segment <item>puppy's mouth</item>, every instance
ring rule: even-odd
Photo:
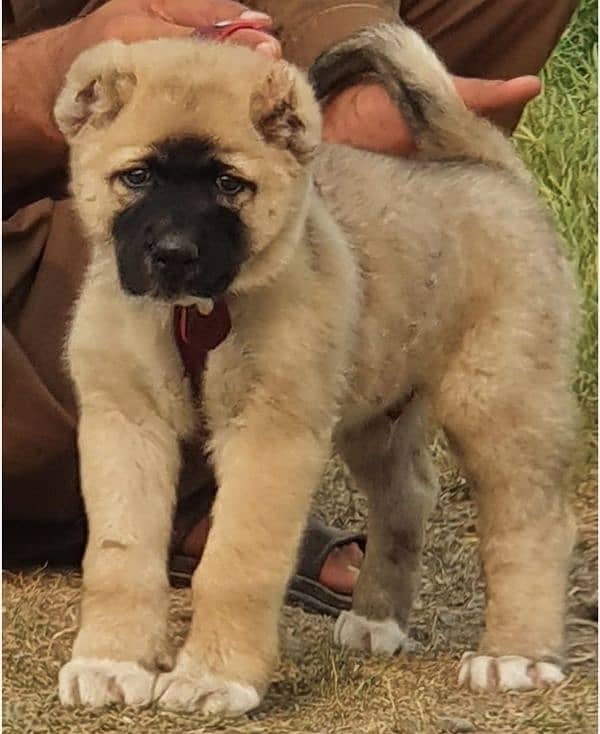
[[[183,264],[171,264],[146,258],[146,266],[148,270],[151,295],[155,298],[184,305],[186,301],[210,300],[214,301],[224,294],[235,277],[235,272],[231,271],[223,273],[210,273],[200,262],[190,262]]]
[[[211,297],[209,298],[196,298],[188,296],[177,298],[174,305],[184,308],[195,307],[202,316],[209,316],[213,311],[215,306],[215,302],[217,299]]]

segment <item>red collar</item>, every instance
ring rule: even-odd
[[[209,352],[217,347],[225,340],[231,329],[231,322],[228,308],[224,299],[215,302],[212,312],[207,315],[201,314],[195,306],[184,307],[174,306],[174,329],[175,339],[187,374],[191,379],[193,385],[196,389]]]

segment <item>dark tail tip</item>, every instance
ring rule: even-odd
[[[367,45],[368,41],[359,36],[343,43],[318,57],[309,71],[309,78],[318,100],[323,101],[356,84],[368,82],[381,84],[385,88],[395,105],[401,110],[413,132],[417,132],[427,125],[427,109],[431,107],[433,101],[430,94],[423,89],[409,85],[400,77],[398,69],[386,55],[375,47]]]

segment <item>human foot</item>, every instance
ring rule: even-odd
[[[359,574],[364,554],[357,542],[351,542],[340,547],[333,548],[327,556],[322,566],[319,576],[319,582],[329,589],[341,594],[351,594]]]
[[[338,594],[345,595],[351,595],[358,577],[363,558],[363,553],[358,542],[351,539],[347,543],[342,540],[333,546],[322,562],[316,578],[319,584]],[[198,521],[187,534],[181,543],[180,553],[190,559],[190,567],[193,568],[201,558],[208,536],[210,528],[210,518],[206,516]],[[311,521],[307,531],[306,542],[304,546],[304,554],[311,554],[314,543],[323,543],[322,538],[315,538],[317,532],[321,534],[326,531],[325,526],[319,525],[318,532],[315,526],[315,521]]]

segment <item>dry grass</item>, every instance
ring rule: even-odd
[[[430,527],[426,553],[423,593],[415,611],[412,632],[416,649],[409,657],[381,660],[339,650],[331,644],[332,620],[307,615],[298,610],[286,609],[282,626],[285,655],[260,714],[233,723],[162,712],[154,708],[141,712],[115,708],[99,714],[60,708],[55,688],[59,666],[67,659],[74,632],[80,580],[78,573],[41,570],[26,574],[4,574],[4,731],[8,733],[97,734],[104,732],[156,732],[160,734],[200,734],[204,732],[227,732],[231,734],[409,734],[460,731],[490,734],[499,732],[582,734],[596,732],[596,624],[588,618],[596,581],[596,515],[595,484],[591,475],[579,487],[575,497],[580,524],[580,535],[572,577],[568,629],[568,657],[572,668],[568,681],[556,690],[523,694],[472,696],[456,687],[456,665],[462,651],[475,647],[482,625],[482,596],[473,511],[467,487],[451,468],[444,473],[442,495]],[[345,527],[364,525],[364,503],[347,483],[344,468],[333,462],[327,475],[327,490],[318,505]],[[174,591],[172,615],[176,639],[180,639],[189,620],[189,591]]]

